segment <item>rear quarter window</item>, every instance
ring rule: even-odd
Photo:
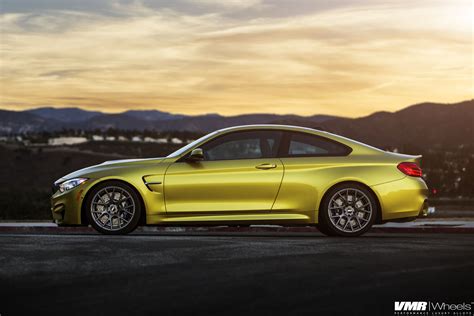
[[[323,137],[306,133],[291,132],[286,135],[286,141],[283,149],[282,156],[287,157],[307,157],[330,156],[347,156],[352,150],[350,147],[333,140]]]

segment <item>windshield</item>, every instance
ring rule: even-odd
[[[190,149],[194,147],[198,144],[211,137],[218,133],[215,131],[200,138],[190,143],[174,152],[168,155],[167,157],[177,157],[181,155]]]

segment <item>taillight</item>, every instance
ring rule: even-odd
[[[416,163],[412,162],[401,162],[403,163],[398,164],[397,168],[406,175],[416,177],[422,177],[422,170]]]

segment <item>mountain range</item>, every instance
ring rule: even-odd
[[[44,107],[30,110],[17,111],[0,110],[0,134],[14,134],[45,131],[55,131],[65,129],[104,130],[110,129],[133,130],[140,130],[175,131],[175,130],[197,132],[205,132],[236,125],[268,123],[278,120],[303,120],[309,123],[318,123],[337,118],[335,116],[323,115],[317,115],[305,117],[294,115],[260,114],[249,114],[234,116],[224,116],[217,114],[208,114],[193,116],[172,113],[155,110],[130,110],[125,112],[112,114],[85,110],[78,108],[60,108]]]
[[[53,108],[49,107],[23,111],[0,110],[0,134],[13,134],[44,131],[55,131],[65,129],[106,130],[111,128],[127,130],[188,131],[203,133],[222,128],[238,125],[272,123],[304,126],[316,128],[332,132],[380,147],[415,146],[445,146],[474,145],[474,99],[452,104],[428,103],[416,104],[395,112],[377,112],[370,115],[358,118],[348,118],[325,115],[302,116],[294,115],[259,114],[249,114],[234,116],[222,116],[218,114],[210,114],[194,116],[170,113],[156,110],[132,110],[115,114],[110,114],[93,111],[88,111],[77,108]]]

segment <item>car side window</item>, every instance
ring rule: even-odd
[[[344,145],[337,142],[320,136],[304,133],[289,133],[288,138],[288,149],[286,152],[286,157],[295,157],[328,156],[342,156],[346,155],[350,153],[350,148]]]
[[[201,146],[204,152],[205,160],[211,161],[222,160],[249,159],[264,158],[275,157],[277,153],[282,133],[278,131],[245,131],[243,132],[236,132],[224,135],[213,140]]]

